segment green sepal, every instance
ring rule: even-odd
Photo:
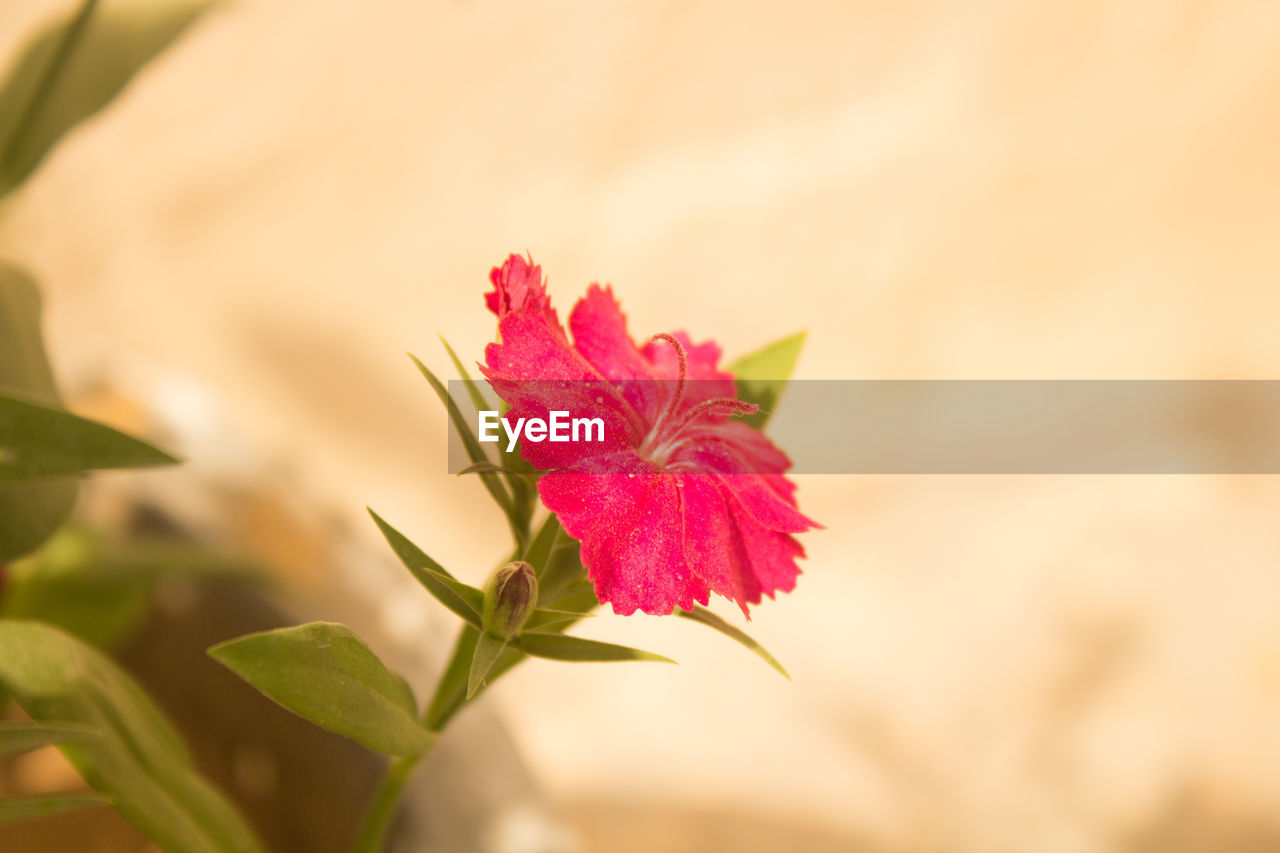
[[[759,643],[743,631],[729,623],[711,611],[695,605],[693,611],[676,610],[676,615],[706,625],[736,641],[753,652],[784,677],[790,680],[789,674],[781,664]]]
[[[431,746],[435,738],[417,722],[417,708],[412,692],[403,678],[390,670],[354,632],[336,623],[314,622],[303,625],[249,634],[210,647],[208,654],[281,706],[320,727],[353,740],[374,751],[392,755],[419,755]]]
[[[510,641],[485,632],[481,632],[473,650],[467,685],[466,699],[470,700],[485,682],[488,675],[493,669],[502,653],[507,647]]]
[[[460,632],[448,665],[441,677],[425,716],[425,726],[432,731],[440,731],[467,702],[467,691],[473,656],[481,633],[479,629],[469,624],[464,624]],[[525,655],[510,644],[499,655],[493,666],[489,670],[485,683],[481,685],[473,696],[481,693],[499,677],[524,659]]]
[[[772,343],[740,358],[725,368],[735,376],[736,393],[741,400],[758,405],[761,410],[755,414],[743,417],[742,421],[757,429],[762,429],[767,423],[789,379],[808,333],[800,332]]]

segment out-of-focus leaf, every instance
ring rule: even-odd
[[[18,391],[40,401],[56,404],[58,397],[53,374],[44,348],[40,322],[41,309],[39,292],[35,282],[19,268],[0,260],[0,390]],[[76,479],[68,476],[21,484],[0,482],[0,565],[36,549],[62,525],[72,510],[77,492]],[[0,461],[8,454],[0,450]]]
[[[743,631],[732,625],[711,611],[695,605],[693,611],[676,610],[678,616],[695,621],[710,627],[729,637],[749,649],[763,660],[784,677],[790,680],[790,676],[782,665],[760,644]]]
[[[227,800],[199,776],[175,731],[137,684],[99,652],[51,626],[19,620],[0,620],[0,682],[30,717],[39,722],[80,724],[98,731],[100,736],[84,743],[62,743],[58,747],[94,790],[107,795],[121,814],[168,853],[254,853],[263,850],[252,831]]]
[[[470,700],[485,683],[487,677],[497,663],[502,652],[507,648],[509,641],[482,631],[477,639],[473,653],[468,679],[466,698]]]
[[[427,750],[435,738],[417,723],[414,696],[403,678],[389,670],[358,636],[340,624],[318,622],[246,635],[211,647],[207,653],[275,702],[324,729],[347,737],[375,751],[393,755],[417,755]]]
[[[368,511],[390,545],[402,562],[429,593],[449,609],[473,625],[480,627],[483,592],[459,582],[438,563],[432,559],[406,537],[375,513],[372,509]]]
[[[47,817],[91,806],[109,804],[108,800],[100,795],[86,794],[60,794],[52,795],[0,799],[0,825],[12,824],[24,821]]]
[[[0,391],[0,481],[26,480],[107,468],[140,467],[173,464],[179,460],[150,445],[107,426],[74,415],[56,406],[40,402],[13,391]]]
[[[140,68],[156,56],[213,3],[196,0],[87,0],[76,10],[49,23],[28,42],[0,91],[0,196],[21,184],[67,132],[110,102]]]
[[[642,661],[677,663],[663,656],[628,647],[554,633],[524,632],[517,640],[520,648],[529,655],[562,661],[585,662]]]
[[[45,351],[41,329],[41,300],[36,282],[20,268],[0,259],[0,388],[24,392],[33,398],[56,404],[58,398],[55,380]]]
[[[34,620],[53,625],[98,648],[111,649],[128,636],[150,610],[152,594],[157,585],[172,581],[182,582],[211,577],[251,579],[259,575],[253,565],[198,545],[175,541],[112,541],[76,525],[67,525],[34,554],[12,564],[0,592],[0,617]]]
[[[806,333],[801,332],[775,342],[741,358],[729,365],[726,369],[734,375],[737,394],[740,399],[757,404],[760,408],[759,413],[741,418],[744,422],[757,429],[763,428],[769,419],[787,383],[805,341]]]
[[[97,734],[95,730],[83,725],[57,722],[45,723],[31,721],[18,720],[14,721],[0,722],[0,758],[19,754],[53,744],[73,742],[84,742],[93,739]]]

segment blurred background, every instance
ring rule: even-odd
[[[1274,378],[1280,375],[1280,156],[1280,5],[1248,2],[569,3],[235,0],[214,9],[59,148],[0,212],[0,252],[36,273],[45,291],[47,341],[72,406],[167,441],[189,464],[157,473],[108,475],[81,507],[100,518],[139,494],[248,548],[294,591],[297,613],[361,624],[379,649],[417,664],[420,696],[447,650],[453,621],[392,564],[364,508],[369,504],[462,578],[479,584],[503,554],[502,521],[476,480],[446,474],[445,418],[404,351],[449,374],[438,332],[470,361],[495,331],[481,298],[489,269],[512,251],[532,251],[563,313],[592,281],[613,282],[636,338],[681,328],[736,355],[799,329],[810,333],[797,378]],[[790,669],[790,684],[725,638],[673,619],[601,616],[579,632],[675,656],[680,667],[525,665],[497,684],[471,722],[477,741],[499,755],[479,777],[496,802],[468,843],[493,851],[1250,851],[1280,851],[1280,486],[1273,477],[804,477],[799,502],[827,529],[803,536],[810,555],[795,593],[755,609],[749,630]],[[5,0],[0,10],[0,62],[7,62],[62,2]],[[423,775],[451,772],[433,756]]]

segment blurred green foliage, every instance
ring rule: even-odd
[[[20,185],[67,132],[108,104],[141,68],[159,54],[212,4],[204,0],[89,0],[74,12],[50,22],[27,43],[0,92],[0,197]]]

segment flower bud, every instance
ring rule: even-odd
[[[538,594],[538,582],[532,566],[522,561],[515,561],[505,565],[493,575],[485,591],[482,616],[483,628],[489,633],[503,639],[510,639],[516,636],[534,610]]]

